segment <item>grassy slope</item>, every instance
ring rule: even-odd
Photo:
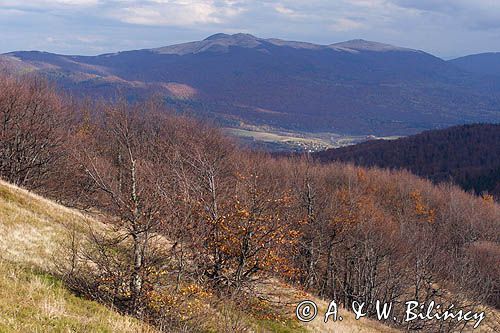
[[[73,295],[58,281],[49,274],[53,269],[53,263],[58,254],[58,246],[67,238],[70,228],[83,229],[89,223],[95,227],[99,225],[98,222],[75,211],[0,181],[0,332],[154,332],[153,329],[129,317],[123,316],[100,304],[79,298]],[[299,325],[294,321],[280,322],[259,319],[248,315],[234,309],[227,309],[223,312],[215,310],[214,317],[236,318],[250,324],[254,332],[326,332],[336,329],[346,332],[393,332],[393,330],[374,321],[366,320],[355,321],[350,313],[341,314],[346,319],[342,322],[324,324],[320,316],[304,327]],[[270,285],[263,287],[262,293],[269,298],[277,297],[284,303],[289,304],[287,311],[292,316],[294,312],[294,305],[303,299],[315,299],[308,295],[300,292],[284,284],[271,280]],[[325,302],[315,298],[321,310],[327,306]]]
[[[65,235],[67,223],[84,226],[85,220],[84,216],[39,197],[0,181],[0,332],[155,332],[150,328],[136,320],[119,314],[97,303],[76,297],[63,287],[60,282],[45,273],[51,271],[53,255],[57,255],[57,245]]]
[[[2,261],[0,265],[0,332],[154,332],[145,325],[132,318],[123,316],[95,302],[84,300],[73,295],[62,286],[60,282],[49,276],[30,269]]]

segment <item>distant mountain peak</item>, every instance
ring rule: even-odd
[[[221,33],[217,33],[217,34],[212,35],[203,40],[204,41],[229,40],[227,39],[234,40],[257,40],[260,39],[250,34],[244,33],[238,33],[230,35],[230,34]]]
[[[384,51],[417,51],[415,50],[391,45],[377,42],[369,41],[362,39],[354,39],[348,41],[337,43],[331,45],[332,47],[337,48],[348,50],[359,51],[373,51],[377,52]]]
[[[223,33],[217,33],[215,34],[210,36],[204,39],[203,41],[208,41],[215,40],[223,38],[227,38],[231,36],[230,35]]]
[[[165,54],[176,54],[178,55],[195,54],[203,52],[210,52],[223,53],[227,52],[230,47],[236,47],[253,48],[261,45],[262,40],[252,35],[243,33],[239,33],[231,35],[222,33],[218,33],[210,36],[201,41],[192,42],[180,44],[153,49],[154,52]]]

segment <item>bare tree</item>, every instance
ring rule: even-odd
[[[47,81],[34,76],[17,77],[0,75],[0,176],[5,179],[17,185],[27,187],[31,189],[40,188],[44,184],[46,189],[50,176],[56,174],[58,165],[64,152],[62,146],[66,136],[65,125],[68,119],[68,115],[64,101]]]
[[[152,279],[150,275],[152,267],[161,268],[164,263],[155,256],[156,243],[159,233],[169,221],[170,211],[166,197],[169,193],[167,176],[168,164],[163,162],[162,154],[168,153],[164,143],[166,136],[164,125],[166,120],[156,109],[153,103],[131,106],[123,102],[118,104],[107,106],[103,114],[87,137],[87,141],[74,152],[93,186],[86,199],[91,205],[117,219],[114,223],[119,234],[110,242],[98,237],[92,237],[92,244],[99,244],[100,251],[94,252],[100,254],[99,260],[110,259],[112,251],[105,251],[106,248],[123,248],[130,258],[130,267],[124,272],[119,272],[120,284],[126,283],[128,287],[123,294],[128,295],[127,304],[128,311],[140,315],[142,298]],[[105,260],[100,267],[107,269]]]

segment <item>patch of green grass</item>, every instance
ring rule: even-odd
[[[154,332],[150,328],[136,320],[119,314],[95,302],[77,297],[64,288],[63,284],[57,279],[49,275],[39,273],[33,270],[21,267],[2,260],[0,264],[0,332]]]
[[[256,324],[267,331],[275,333],[306,333],[309,331],[299,324],[299,323],[292,320],[287,320],[283,322],[276,321],[270,320],[266,320],[257,320]]]

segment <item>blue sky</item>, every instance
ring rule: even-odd
[[[290,0],[277,1],[257,0],[153,0],[142,1],[126,0],[44,0],[24,1],[0,0],[0,53],[18,50],[40,50],[68,54],[82,54],[91,55],[124,50],[164,46],[176,43],[201,39],[218,32],[232,33],[243,32],[266,38],[271,37],[328,44],[345,40],[360,38],[424,50],[445,58],[489,51],[500,51],[500,1],[496,0],[308,0],[304,1]]]

